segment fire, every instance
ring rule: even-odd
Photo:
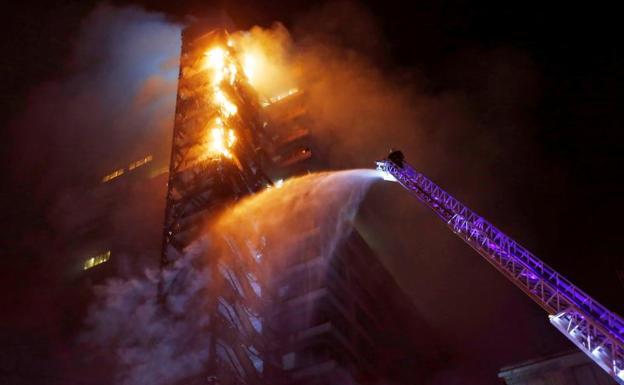
[[[216,158],[223,156],[229,159],[233,157],[231,150],[236,142],[237,138],[233,129],[226,129],[223,124],[220,118],[217,118],[208,133],[207,144],[207,156],[210,158]]]
[[[237,106],[230,101],[225,95],[223,91],[219,89],[216,89],[213,94],[213,100],[220,110],[222,114],[226,117],[230,117],[236,114],[238,110]]]
[[[205,52],[202,69],[208,72],[210,79],[210,90],[207,94],[209,101],[216,107],[218,115],[208,130],[205,148],[205,154],[207,158],[212,159],[223,157],[230,159],[234,156],[232,149],[237,140],[234,129],[224,127],[228,120],[238,113],[238,108],[228,97],[223,87],[223,83],[227,81],[230,85],[234,85],[237,79],[238,70],[234,58],[228,49],[218,46],[212,48]]]
[[[258,94],[261,105],[266,106],[298,92],[286,78],[283,65],[278,65],[275,58],[283,55],[272,46],[280,43],[280,39],[272,39],[267,36],[261,36],[260,32],[252,30],[251,34],[246,33],[242,34],[228,35],[227,40],[207,48],[204,52],[199,68],[206,77],[204,98],[207,104],[215,108],[216,115],[205,129],[205,140],[202,150],[203,158],[216,160],[222,158],[233,159],[237,162],[234,147],[237,142],[236,128],[241,121],[236,117],[239,113],[238,99],[231,93],[240,86],[241,81],[253,87]]]

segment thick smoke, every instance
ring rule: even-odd
[[[148,269],[143,277],[125,280],[115,279],[96,289],[97,300],[90,310],[83,340],[89,349],[102,352],[97,361],[109,362],[113,369],[115,382],[123,385],[170,384],[202,374],[209,356],[210,336],[208,332],[210,305],[215,299],[210,287],[210,265],[231,257],[233,246],[244,249],[251,247],[262,251],[261,265],[274,266],[310,252],[319,252],[327,257],[331,256],[337,244],[349,234],[358,207],[371,182],[379,178],[374,171],[365,170],[330,173],[313,174],[287,181],[281,187],[269,189],[248,198],[228,209],[212,224],[206,228],[203,236],[187,248],[184,255],[162,274],[162,286],[167,295],[163,304],[158,301],[159,273]],[[306,236],[319,230],[325,235],[310,241]]]
[[[530,139],[534,131],[530,117],[539,98],[538,76],[529,56],[513,49],[471,47],[457,52],[438,68],[451,86],[430,89],[426,73],[391,66],[380,29],[373,15],[353,2],[326,5],[301,16],[292,29],[292,40],[285,28],[254,29],[240,41],[253,45],[259,36],[272,53],[270,67],[288,75],[279,88],[297,86],[307,92],[309,125],[317,145],[315,156],[326,161],[328,168],[369,167],[392,146],[402,149],[410,162],[463,201],[533,249],[537,235],[526,228],[527,217],[517,215],[516,201],[522,193],[500,189],[500,178],[514,178],[514,169],[537,163]],[[103,5],[95,9],[84,21],[64,77],[42,84],[33,91],[26,109],[12,124],[11,131],[15,140],[13,163],[21,165],[15,178],[25,191],[35,191],[34,203],[44,214],[47,230],[24,239],[24,251],[46,247],[39,274],[33,274],[37,292],[22,295],[53,323],[58,293],[48,294],[52,299],[44,301],[41,292],[58,285],[58,270],[75,261],[60,252],[79,226],[78,215],[105,209],[82,197],[82,191],[111,170],[144,155],[146,148],[157,147],[162,154],[168,151],[173,118],[180,26],[169,23],[162,15],[135,9]],[[549,327],[542,312],[474,254],[410,196],[394,185],[374,188],[356,221],[360,230],[413,299],[424,318],[436,327],[456,349],[456,358],[462,365],[440,374],[439,384],[495,383],[495,372],[503,365],[543,353],[553,335],[543,333]],[[88,320],[91,330],[85,340],[109,352],[117,348],[119,381],[126,383],[160,383],[193,373],[206,358],[205,344],[188,343],[180,359],[182,344],[208,322],[199,312],[203,305],[202,286],[208,281],[201,258],[210,241],[199,241],[176,268],[189,272],[188,291],[182,290],[173,309],[194,310],[184,319],[162,315],[155,302],[156,274],[151,271],[141,278],[113,281],[97,291],[100,301]],[[139,194],[141,199],[127,205],[161,217],[158,203],[164,196]],[[501,154],[510,151],[525,152],[525,164],[505,164]],[[113,225],[122,231],[129,227],[124,217]],[[559,176],[547,168],[543,168],[543,178]],[[267,84],[263,92],[274,93],[273,84]],[[122,152],[129,159],[117,159]]]
[[[15,152],[22,166],[18,176],[28,177],[30,172],[41,169],[41,162],[46,159],[49,163],[40,177],[37,191],[48,191],[45,186],[64,186],[87,181],[96,182],[116,165],[127,159],[118,159],[120,153],[129,159],[135,159],[143,155],[148,142],[157,143],[171,126],[177,80],[177,64],[180,42],[180,26],[167,22],[163,15],[146,12],[137,8],[118,8],[101,4],[84,19],[71,55],[64,68],[65,75],[59,79],[43,83],[31,92],[30,101],[25,110],[12,124],[18,148]],[[167,151],[167,143],[158,146]]]
[[[82,320],[77,303],[86,297],[84,281],[80,283],[82,263],[86,258],[104,250],[78,250],[75,243],[89,238],[92,224],[97,223],[115,235],[119,234],[135,243],[134,248],[159,237],[164,205],[164,187],[143,186],[124,190],[124,202],[112,202],[125,206],[125,210],[110,214],[110,197],[93,191],[104,175],[148,154],[166,159],[169,150],[175,100],[180,42],[180,26],[169,22],[164,15],[132,7],[117,7],[104,4],[96,7],[84,17],[68,45],[70,56],[64,63],[56,63],[59,67],[55,78],[35,86],[29,93],[28,99],[9,125],[11,175],[7,175],[14,203],[21,206],[14,218],[5,218],[13,226],[24,226],[23,234],[12,239],[12,250],[19,250],[19,254],[4,258],[17,271],[3,269],[2,286],[13,294],[6,298],[11,310],[2,321],[1,341],[35,339],[37,344],[18,342],[32,356],[3,362],[13,362],[6,372],[15,374],[17,384],[22,376],[40,384],[83,383],[92,373],[83,373],[80,358],[70,354],[71,339]],[[155,265],[158,257],[146,247],[143,255],[113,255],[114,260],[126,259],[131,271],[139,257]],[[149,240],[134,235],[147,233]],[[155,232],[142,230],[156,228]]]
[[[154,190],[164,195],[164,183],[157,186],[138,186],[124,191],[114,204],[127,207],[111,214],[111,200],[104,191],[92,192],[100,183],[103,176],[149,154],[153,156],[153,164],[160,162],[161,166],[168,161],[174,112],[180,44],[180,26],[167,21],[163,15],[131,7],[119,8],[104,4],[97,7],[83,20],[71,53],[59,78],[44,83],[33,89],[24,111],[12,121],[10,128],[14,142],[12,162],[21,166],[14,168],[16,184],[33,194],[30,204],[38,222],[44,222],[47,247],[45,253],[56,257],[43,259],[47,271],[79,265],[84,258],[101,250],[67,250],[67,246],[90,225],[105,217],[110,219],[104,226],[119,240],[146,232],[141,230],[161,226],[163,197],[147,193]],[[138,238],[136,243],[146,243],[146,239]],[[155,257],[143,255],[145,261]]]

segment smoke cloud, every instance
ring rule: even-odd
[[[119,265],[120,273],[136,271],[136,265],[157,264],[159,245],[151,245],[159,236],[163,213],[165,185],[132,187],[124,190],[116,201],[105,191],[94,192],[103,176],[149,154],[156,158],[168,159],[175,100],[180,42],[180,26],[170,22],[161,14],[148,12],[135,7],[116,7],[105,3],[96,7],[85,16],[72,39],[70,57],[59,65],[58,76],[34,87],[21,109],[13,118],[8,127],[11,152],[7,155],[12,166],[8,174],[14,204],[21,205],[14,218],[5,218],[12,227],[24,227],[23,234],[13,238],[10,250],[20,251],[5,258],[10,269],[2,269],[2,290],[13,294],[2,298],[2,304],[12,311],[3,316],[0,340],[12,351],[15,338],[27,354],[16,356],[15,360],[3,360],[2,379],[7,372],[7,383],[90,383],[91,373],[84,373],[81,351],[74,355],[72,337],[80,326],[84,315],[79,309],[87,296],[88,282],[81,278],[82,265],[86,258],[110,249],[111,245],[95,245],[94,249],[77,247],[78,241],[91,239],[95,223],[122,244],[127,241],[128,248],[112,257],[111,262],[128,261]],[[133,287],[137,299],[150,293],[147,287]],[[113,213],[113,205],[122,208]],[[131,281],[121,285],[132,286]]]
[[[540,95],[539,76],[529,56],[515,49],[471,47],[460,49],[440,64],[438,73],[448,84],[433,89],[425,72],[393,66],[378,23],[369,11],[353,2],[330,3],[300,16],[293,24],[292,38],[284,27],[255,28],[237,38],[248,48],[268,50],[270,61],[261,65],[281,81],[257,84],[262,93],[271,94],[294,85],[307,92],[308,124],[315,142],[314,155],[332,169],[369,167],[391,147],[401,148],[413,165],[531,249],[538,240],[517,208],[521,192],[502,189],[500,178],[514,178],[514,171],[540,162],[530,139],[535,130],[531,118]],[[66,292],[41,293],[51,287],[59,287],[66,266],[76,263],[74,255],[65,254],[70,240],[88,220],[78,216],[107,211],[106,206],[83,196],[84,187],[97,184],[103,175],[145,155],[148,150],[167,158],[174,109],[180,28],[161,15],[134,8],[100,5],[84,20],[64,77],[43,84],[33,90],[26,108],[9,127],[14,141],[12,163],[21,165],[14,178],[24,191],[34,191],[33,204],[45,230],[25,237],[23,249],[40,256],[39,272],[33,274],[32,292],[22,293],[24,312],[31,314],[35,307],[54,324],[59,322],[58,301]],[[312,227],[322,215],[305,211],[330,207],[343,214],[331,222],[343,232],[343,224],[353,221],[414,301],[421,314],[455,347],[455,359],[438,378],[436,384],[496,384],[495,373],[501,366],[534,356],[562,344],[554,338],[544,314],[457,239],[428,212],[397,186],[381,185],[372,189],[357,218],[351,219],[360,196],[350,183],[333,183],[331,174],[301,185],[318,196],[326,189],[328,206],[319,199],[308,206],[297,206],[309,192],[283,196],[285,206],[302,212],[296,217],[273,218],[279,207],[262,217],[263,231],[274,229],[276,237],[283,233],[279,225],[298,223]],[[163,315],[155,301],[157,275],[151,269],[139,278],[113,280],[96,291],[99,299],[87,321],[90,330],[83,342],[97,346],[105,357],[113,351],[120,358],[107,361],[118,368],[117,380],[124,384],[165,383],[197,372],[207,357],[205,340],[190,338],[210,321],[201,313],[207,297],[203,291],[210,280],[202,261],[215,242],[199,239],[174,268],[188,273],[179,293],[171,297],[170,307],[184,318]],[[137,191],[125,206],[154,214],[143,223],[131,223],[122,215],[110,225],[120,233],[131,232],[131,226],[160,226],[165,185],[157,191]],[[245,225],[237,210],[264,212],[251,199],[234,208],[222,226]],[[527,153],[525,164],[507,164],[501,154],[510,151]],[[556,171],[543,167],[543,178],[560,178]],[[154,249],[142,259],[157,261]],[[275,255],[288,255],[290,249],[282,248]]]
[[[139,236],[146,233],[152,236],[161,224],[165,183],[130,187],[118,194],[114,202],[105,190],[95,191],[104,176],[148,155],[155,159],[148,165],[156,171],[167,164],[173,123],[180,44],[180,26],[169,22],[162,14],[152,13],[133,7],[119,7],[103,4],[92,10],[82,22],[70,56],[65,64],[62,77],[44,83],[33,89],[23,112],[12,121],[10,129],[14,143],[11,162],[20,166],[13,169],[15,184],[32,193],[31,209],[39,222],[43,222],[47,246],[46,255],[54,255],[55,259],[43,258],[48,273],[74,265],[79,269],[82,260],[103,250],[97,249],[67,249],[77,235],[90,231],[84,228],[97,223],[122,243],[128,240],[145,245],[149,241]],[[146,251],[142,261],[157,259]],[[107,223],[102,223],[102,217],[110,218]],[[114,205],[127,207],[118,210]]]
[[[163,138],[163,132],[171,127],[177,77],[177,64],[180,42],[180,26],[168,23],[162,15],[143,11],[133,7],[119,8],[108,5],[100,5],[92,11],[82,23],[82,28],[65,68],[66,77],[47,82],[33,90],[26,110],[13,123],[13,130],[17,137],[16,143],[19,147],[15,154],[22,166],[19,173],[21,177],[41,168],[41,160],[49,160],[37,186],[64,186],[87,181],[96,182],[115,165],[120,153],[130,160],[144,154],[145,142]],[[166,143],[158,146],[166,152]],[[43,187],[36,191],[49,191]]]
[[[123,385],[154,384],[173,384],[183,379],[197,377],[204,369],[209,356],[210,338],[207,328],[210,322],[209,313],[210,294],[206,291],[210,277],[209,271],[200,260],[206,249],[205,242],[198,241],[170,268],[159,274],[157,270],[146,270],[144,276],[127,280],[113,279],[95,289],[96,300],[90,311],[86,321],[87,332],[82,338],[88,352],[101,352],[93,361],[101,363],[106,362],[113,369],[109,381]],[[160,283],[169,289],[164,303],[159,302],[158,289]]]

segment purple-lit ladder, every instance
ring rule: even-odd
[[[401,153],[397,152],[398,158],[387,159],[377,162],[377,169],[391,175],[405,188],[414,194],[446,222],[453,232],[479,253],[492,265],[548,312],[550,322],[588,356],[613,377],[617,383],[624,384],[624,320],[607,309],[483,218],[465,206],[430,180],[403,161]]]

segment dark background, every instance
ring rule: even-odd
[[[563,274],[613,310],[624,314],[623,289],[615,270],[623,267],[620,220],[624,214],[621,198],[622,107],[624,88],[623,49],[619,34],[621,20],[615,8],[604,1],[576,5],[569,2],[416,1],[409,5],[388,1],[356,3],[375,20],[377,33],[368,45],[346,39],[340,43],[369,57],[372,62],[384,71],[419,77],[424,92],[433,97],[452,92],[463,97],[481,131],[465,133],[467,146],[482,137],[493,148],[483,184],[476,180],[469,191],[484,191],[490,202],[476,207],[496,224],[511,224],[511,234]],[[43,292],[51,289],[41,269],[47,256],[41,243],[53,230],[42,214],[49,202],[35,184],[36,175],[21,176],[18,158],[36,158],[36,154],[15,154],[16,133],[7,129],[11,120],[26,108],[30,90],[48,79],[65,76],[66,62],[82,20],[99,3],[94,1],[58,1],[53,4],[22,2],[3,7],[0,106],[0,125],[3,129],[2,152],[2,211],[0,304],[5,335],[19,324],[36,325],[38,300],[32,297],[33,287]],[[221,7],[241,29],[280,21],[298,37],[302,19],[323,6],[321,2],[255,2],[145,1],[141,2],[112,2],[117,5],[133,4],[166,14],[174,21],[181,21],[189,14],[201,15]],[[439,284],[452,289],[456,280],[462,292],[487,293],[487,281],[500,279],[493,273],[483,273],[469,283],[461,269],[456,269]],[[490,52],[509,52],[506,59],[519,55],[520,68],[531,72],[530,78],[514,71],[489,71],[489,63],[497,57]],[[534,81],[531,94],[522,96],[531,103],[508,96],[516,94],[485,84],[514,84],[515,79]],[[556,350],[565,345],[559,340],[554,344],[506,356],[511,362],[494,362],[488,369]],[[396,255],[385,260],[393,272],[420,268],[404,259],[414,251],[387,247]],[[519,295],[510,299],[503,316],[493,310],[492,317],[515,317],[517,312],[534,309],[534,316],[543,316],[537,306],[529,307]],[[470,156],[452,157],[444,167],[459,174],[472,167]],[[451,344],[463,344],[452,335],[471,332],[477,340],[489,330],[468,328],[447,333]],[[396,277],[418,301],[418,285],[410,286],[410,274]],[[459,137],[443,148],[452,151],[467,151]],[[483,341],[508,339],[510,352],[522,337],[496,336]],[[389,213],[372,214],[365,210],[363,216],[379,215],[386,223],[402,219]],[[492,361],[497,349],[490,349],[484,341],[484,361]],[[449,172],[441,184],[456,192]],[[434,161],[423,171],[436,174]],[[457,360],[476,360],[459,354]],[[488,309],[474,308],[476,314]],[[432,230],[445,231],[442,225]],[[455,242],[448,237],[440,242]]]

